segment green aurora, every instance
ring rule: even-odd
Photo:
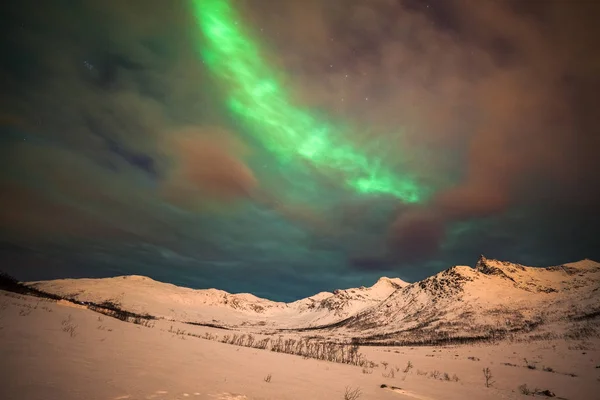
[[[285,91],[275,79],[273,71],[262,59],[260,49],[240,28],[239,19],[227,0],[191,0],[194,17],[203,35],[200,47],[200,53],[206,65],[229,89],[227,104],[230,110],[241,118],[259,141],[282,161],[288,161],[298,157],[309,162],[317,169],[332,169],[340,172],[347,187],[364,194],[389,194],[409,204],[423,201],[427,190],[408,174],[396,174],[383,166],[381,160],[368,157],[342,138],[340,130],[330,123],[317,119],[307,111],[292,105]]]

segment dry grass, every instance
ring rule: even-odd
[[[68,317],[61,322],[62,327],[62,331],[68,333],[71,337],[75,337],[77,334],[76,330],[78,325],[74,325],[72,321],[72,317],[69,313]]]
[[[395,378],[395,373],[393,369],[390,369],[388,373],[382,373],[382,376],[386,378]]]

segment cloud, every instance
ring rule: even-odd
[[[283,1],[271,6],[269,15],[258,14],[267,4],[246,9],[261,29],[255,34],[278,50],[267,55],[294,74],[290,81],[299,101],[310,107],[326,108],[340,119],[353,120],[358,129],[349,137],[360,144],[370,143],[374,152],[399,170],[408,169],[438,190],[423,210],[401,212],[389,231],[390,252],[397,253],[398,247],[430,258],[443,240],[446,227],[458,222],[501,215],[514,207],[545,201],[549,197],[561,197],[563,202],[575,204],[586,199],[600,199],[597,180],[588,172],[600,168],[592,143],[598,144],[598,121],[589,121],[594,112],[581,113],[582,104],[567,100],[567,96],[580,100],[592,87],[599,89],[600,60],[593,50],[598,43],[587,32],[595,27],[588,15],[598,7],[587,4],[583,7],[563,2],[551,2],[533,10],[509,3],[479,2],[467,5],[457,1],[423,7],[411,1],[399,2],[380,0],[367,3],[358,1],[330,2],[309,1],[298,4]],[[404,160],[393,159],[398,150],[408,155]],[[554,194],[564,190],[572,195]],[[592,104],[588,95],[584,104]]]
[[[2,184],[4,188],[2,221],[4,230],[14,231],[32,238],[51,240],[65,235],[69,237],[112,238],[118,237],[139,238],[154,240],[159,232],[171,223],[160,210],[161,206],[155,199],[149,179],[117,158],[102,159],[113,168],[107,167],[84,155],[58,147],[21,141],[7,144],[2,150]]]
[[[406,263],[413,262],[432,257],[437,251],[440,243],[443,238],[445,227],[442,221],[427,210],[422,209],[408,211],[402,214],[395,220],[391,227],[388,242],[391,258]]]
[[[0,45],[12,55],[0,70],[0,80],[7,83],[0,126],[9,135],[3,135],[1,183],[11,189],[3,200],[12,208],[3,214],[4,228],[38,237],[52,238],[51,232],[97,238],[120,234],[135,239],[163,242],[182,232],[181,220],[169,205],[203,213],[226,208],[221,202],[248,196],[257,184],[256,178],[242,160],[246,153],[223,121],[221,107],[199,63],[186,7],[165,7],[162,2],[151,1],[144,4],[145,12],[117,1],[99,3],[83,2],[70,9],[48,4],[36,5],[32,2],[11,6],[3,17],[3,27],[14,33],[4,37]],[[19,25],[13,21],[27,21]]]
[[[250,198],[252,194],[258,187],[258,182],[250,168],[240,160],[247,151],[239,140],[223,129],[205,129],[192,127],[173,132],[166,136],[163,148],[171,158],[173,164],[169,169],[163,187],[163,193],[167,199],[173,200],[177,203],[188,201],[228,201],[241,198]]]
[[[238,267],[292,268],[315,288],[324,270],[333,271],[327,279],[339,279],[348,264],[362,273],[402,267],[431,271],[441,258],[468,264],[484,247],[505,254],[526,254],[528,248],[542,254],[546,242],[554,249],[562,237],[558,226],[575,214],[588,215],[600,196],[597,178],[600,116],[594,108],[600,87],[600,60],[596,16],[599,5],[556,1],[533,6],[520,2],[465,2],[448,0],[435,5],[413,0],[317,0],[295,1],[245,0],[234,3],[247,30],[259,43],[293,102],[340,127],[333,133],[400,174],[409,174],[433,191],[431,197],[415,208],[388,198],[372,198],[344,189],[336,172],[299,163],[282,163],[247,137],[243,123],[225,112],[226,92],[204,69],[198,55],[198,33],[186,2],[146,1],[141,9],[136,2],[85,1],[67,9],[50,2],[25,1],[11,5],[1,17],[0,49],[9,56],[0,69],[2,88],[0,183],[2,191],[0,218],[4,235],[61,243],[74,251],[84,240],[108,242],[104,254],[114,254],[112,265],[146,263],[162,258],[146,255],[140,260],[127,245],[142,246],[150,254],[163,246],[195,262],[207,279],[227,262]],[[524,209],[544,209],[518,221],[519,233],[498,221]],[[583,216],[569,226],[582,237],[591,237]],[[527,231],[536,241],[519,235],[544,220],[544,233]]]

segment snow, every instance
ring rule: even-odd
[[[155,281],[148,277],[134,276],[122,276],[113,278],[99,279],[66,279],[49,281],[31,282],[29,284],[44,291],[69,297],[82,301],[100,303],[107,301],[118,303],[125,309],[140,314],[149,314],[164,318],[193,322],[217,322],[226,326],[252,325],[268,320],[278,326],[287,328],[322,325],[338,321],[379,303],[398,289],[409,284],[399,279],[381,278],[372,287],[336,290],[336,293],[322,292],[310,297],[290,303],[276,302],[260,298],[248,293],[232,294],[216,289],[191,289]]]
[[[100,303],[110,301],[129,311],[160,317],[146,326],[120,321],[66,300],[54,301],[0,291],[0,361],[4,374],[0,375],[0,398],[5,399],[316,399],[343,399],[346,386],[362,388],[362,399],[524,399],[518,385],[550,390],[568,400],[593,398],[600,389],[600,264],[589,260],[540,269],[482,257],[474,268],[457,265],[412,285],[395,278],[382,277],[373,286],[324,292],[290,303],[273,302],[250,294],[232,294],[216,289],[196,290],[159,282],[139,275],[104,279],[70,279],[29,283],[39,289],[81,301]],[[362,342],[388,344],[384,346],[361,346],[360,351],[379,366],[368,368],[308,359],[293,355],[227,344],[201,337],[208,334],[214,339],[230,335],[251,333],[257,337],[314,338],[330,341],[348,341],[354,337]],[[458,345],[442,341],[446,337],[486,337],[486,341]],[[495,383],[489,388],[484,386],[482,368],[490,367]],[[441,343],[436,346],[415,346],[409,343]],[[415,366],[406,374],[402,372],[409,361]],[[212,326],[189,325],[185,322],[205,323]],[[430,376],[439,370],[441,380]],[[408,344],[400,347],[388,346],[395,343]],[[263,380],[272,373],[272,382]],[[451,381],[442,380],[445,372]]]
[[[345,387],[360,388],[363,394],[360,399],[432,399],[522,399],[517,387],[525,383],[531,388],[550,389],[559,396],[572,400],[592,398],[600,389],[599,370],[594,367],[600,364],[600,343],[597,339],[586,342],[548,341],[529,344],[513,344],[431,347],[362,347],[362,351],[379,364],[370,374],[364,374],[361,367],[325,362],[170,333],[170,328],[210,329],[161,320],[152,328],[131,324],[97,314],[87,309],[77,308],[41,299],[0,292],[0,357],[3,372],[0,376],[0,398],[5,400],[186,399],[250,399],[254,400],[343,399]],[[435,379],[419,374],[437,371],[458,376],[458,382]],[[485,366],[491,368],[495,382],[491,388],[484,387],[482,370]],[[64,320],[76,327],[74,337],[62,330]],[[537,365],[536,370],[525,368],[524,358]],[[401,373],[409,360],[414,366],[407,374]],[[384,376],[397,367],[394,378]],[[273,376],[270,384],[263,380],[269,373]],[[545,372],[542,367],[552,367],[557,372]],[[381,384],[400,389],[380,389]]]

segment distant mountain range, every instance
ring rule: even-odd
[[[31,282],[27,286],[83,302],[111,302],[128,311],[167,319],[258,332],[306,332],[318,336],[332,336],[373,344],[408,343],[499,338],[517,335],[535,339],[554,338],[583,338],[600,335],[600,263],[590,260],[549,267],[530,267],[481,257],[475,267],[455,266],[418,282],[408,283],[396,278],[383,277],[372,286],[323,292],[291,303],[275,302],[247,294],[232,294],[216,289],[195,290],[155,281],[143,276],[125,276],[101,279],[71,279]]]

